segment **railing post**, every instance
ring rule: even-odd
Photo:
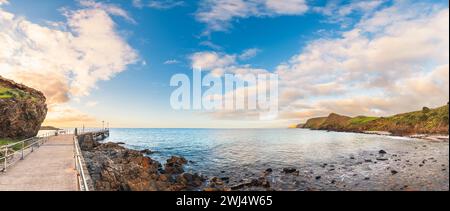
[[[24,158],[24,153],[25,141],[22,142],[21,155],[21,160],[25,159]]]
[[[5,147],[5,151],[4,162],[4,170],[2,171],[6,172],[7,170],[7,166],[8,152],[8,147]]]

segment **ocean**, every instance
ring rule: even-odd
[[[406,187],[414,189],[429,190],[448,189],[448,164],[449,146],[448,142],[432,142],[409,138],[350,133],[315,131],[303,129],[110,129],[110,137],[103,142],[124,142],[126,147],[138,150],[149,149],[155,152],[150,157],[164,164],[167,159],[174,155],[184,157],[190,161],[185,167],[186,172],[196,172],[209,177],[215,176],[227,179],[231,185],[241,183],[261,176],[265,170],[270,169],[274,171],[269,175],[273,190],[398,190]],[[283,168],[294,168],[298,171],[294,174],[284,173]],[[434,178],[436,184],[429,184],[429,176]],[[396,176],[392,175],[393,170],[401,173]],[[386,155],[380,155],[380,150],[387,151]],[[383,156],[389,159],[379,159]]]

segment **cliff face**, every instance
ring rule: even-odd
[[[32,137],[37,135],[41,125],[45,118],[47,113],[46,98],[41,92],[21,84],[18,84],[11,80],[6,79],[0,76],[0,138],[10,138],[15,139]]]
[[[430,134],[449,134],[449,104],[435,109],[424,108],[420,111],[416,111],[387,117],[370,117],[360,116],[352,118],[335,114],[331,114],[327,117],[314,118],[307,121],[303,128],[319,130],[341,131],[346,132],[382,131],[386,131],[396,135]]]
[[[314,118],[307,120],[307,122],[301,127],[304,128],[312,129],[316,130],[321,129],[321,125],[326,121],[327,117],[316,117],[318,118]]]

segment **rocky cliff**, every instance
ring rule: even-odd
[[[6,79],[0,76],[0,138],[10,138],[15,139],[32,137],[37,135],[41,125],[45,118],[47,113],[46,98],[41,92],[21,84],[15,83],[14,81]]]
[[[438,108],[432,109],[425,107],[421,110],[387,117],[369,117],[363,116],[353,117],[353,118],[336,114],[331,114],[327,117],[322,117],[309,119],[302,127],[303,128],[318,130],[340,131],[347,132],[381,131],[389,132],[395,135],[433,134],[449,134],[449,104]]]

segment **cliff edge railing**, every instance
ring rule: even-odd
[[[99,136],[103,139],[109,136],[109,129],[105,129],[101,130],[94,130],[81,132],[80,134],[75,134],[74,139],[74,149],[75,167],[77,171],[77,179],[78,187],[80,191],[94,191],[94,186],[92,178],[90,176],[89,171],[87,168],[87,166],[82,153],[78,137],[82,135],[92,135],[93,139]]]
[[[55,136],[69,134],[73,134],[73,131],[69,130],[61,130],[47,133],[31,138],[25,139],[21,141],[6,145],[0,147],[0,172],[6,172],[9,167],[10,167],[19,161],[24,159],[28,155],[34,152],[38,148],[47,142],[50,138]]]
[[[82,142],[79,142],[80,137],[88,135],[95,139],[103,139],[109,136],[109,129],[84,130],[80,134],[76,130],[63,130],[45,134],[0,147],[0,190],[35,190],[40,191],[47,190],[69,190],[90,191],[94,190],[93,182],[91,178],[83,157],[81,149]]]

